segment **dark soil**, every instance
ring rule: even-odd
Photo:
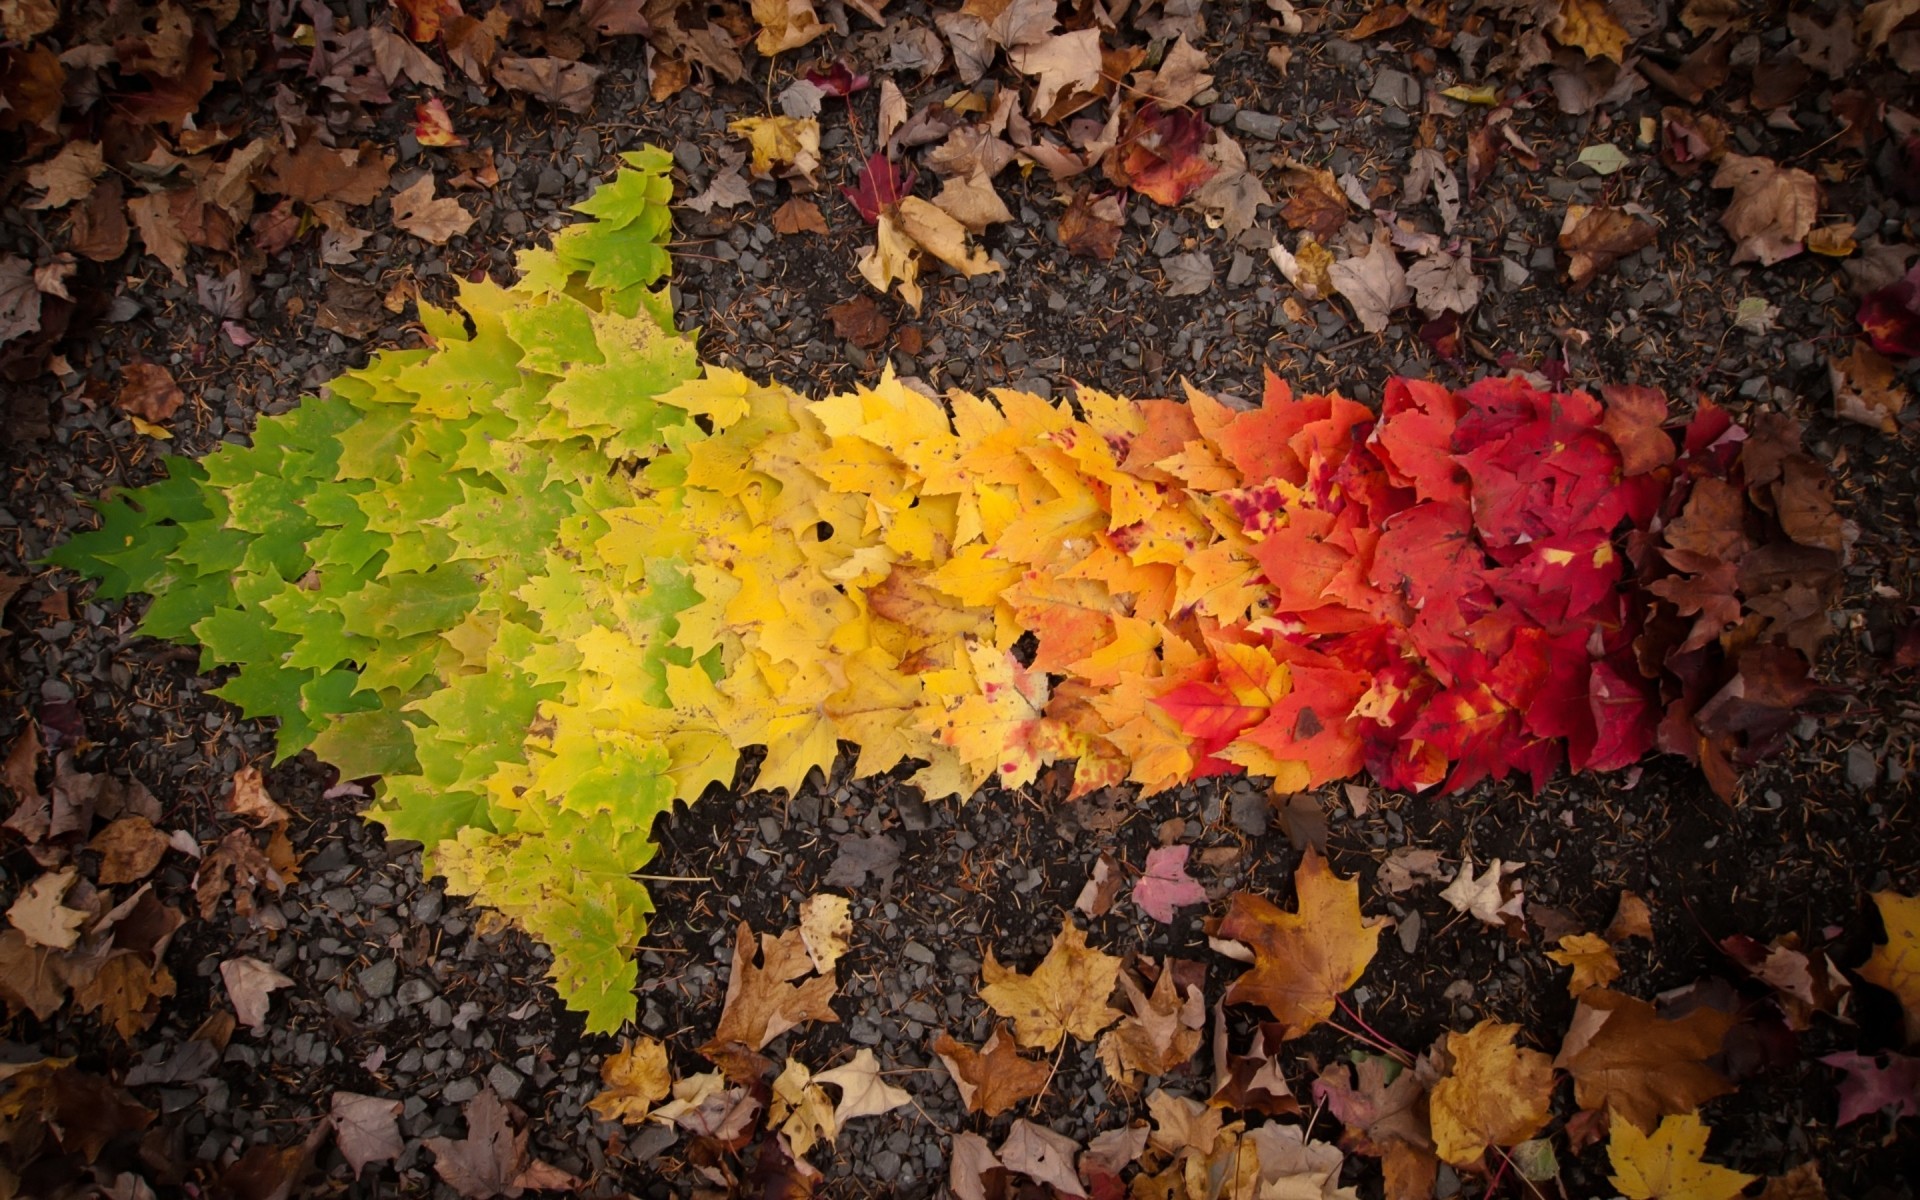
[[[868,1046],[916,1105],[852,1125],[818,1161],[833,1197],[943,1195],[948,1134],[967,1128],[997,1139],[1019,1114],[1080,1140],[1144,1115],[1137,1098],[1112,1093],[1090,1046],[1074,1046],[1042,1100],[994,1123],[968,1116],[927,1044],[943,1029],[977,1045],[991,1026],[976,990],[985,955],[1030,970],[1104,852],[1134,872],[1157,844],[1193,843],[1195,872],[1215,899],[1244,888],[1287,904],[1302,845],[1319,835],[1337,872],[1361,877],[1365,911],[1397,920],[1349,1002],[1374,1032],[1415,1053],[1485,1017],[1522,1023],[1530,1045],[1553,1052],[1573,1010],[1546,931],[1604,929],[1624,889],[1648,899],[1656,937],[1622,946],[1619,989],[1647,999],[1708,979],[1734,984],[1755,1020],[1723,1062],[1739,1090],[1704,1107],[1714,1160],[1762,1176],[1814,1161],[1833,1196],[1912,1197],[1920,1159],[1911,1123],[1877,1115],[1837,1128],[1836,1074],[1821,1054],[1902,1048],[1898,1004],[1861,984],[1850,1024],[1822,1017],[1802,1036],[1779,1038],[1765,997],[1717,947],[1722,937],[1794,935],[1856,968],[1882,935],[1869,892],[1920,890],[1916,673],[1889,665],[1895,641],[1920,612],[1920,495],[1913,419],[1894,437],[1832,418],[1826,359],[1847,349],[1855,303],[1836,260],[1808,254],[1769,268],[1735,266],[1705,174],[1679,179],[1639,145],[1632,166],[1606,179],[1572,165],[1599,138],[1621,142],[1672,98],[1646,92],[1580,117],[1560,115],[1543,93],[1515,119],[1541,165],[1504,160],[1466,207],[1460,227],[1488,288],[1465,327],[1466,361],[1443,362],[1406,322],[1370,337],[1336,304],[1307,304],[1308,325],[1282,311],[1293,291],[1267,260],[1273,216],[1236,241],[1192,214],[1136,201],[1112,262],[1070,257],[1053,234],[1062,204],[1044,169],[996,181],[1017,219],[984,237],[1006,274],[964,282],[937,271],[920,315],[882,297],[893,340],[873,353],[836,339],[826,309],[869,292],[852,265],[869,231],[840,196],[873,140],[873,92],[826,105],[821,204],[832,233],[781,237],[768,224],[788,185],[756,183],[751,205],[680,217],[675,292],[706,358],[820,394],[874,378],[886,363],[939,389],[1014,386],[1064,396],[1073,380],[1140,397],[1198,388],[1257,396],[1261,370],[1372,402],[1395,372],[1450,381],[1557,364],[1578,387],[1628,380],[1664,386],[1682,413],[1704,396],[1747,416],[1774,409],[1799,417],[1860,533],[1820,674],[1835,688],[1727,804],[1684,762],[1662,758],[1611,776],[1559,777],[1538,795],[1501,783],[1444,799],[1346,790],[1275,799],[1247,779],[1065,804],[1065,779],[933,805],[895,779],[825,781],[798,794],[713,794],[664,824],[651,886],[659,912],[642,950],[641,1028],[669,1041],[678,1075],[709,1069],[695,1052],[719,1016],[736,923],[783,931],[853,837],[886,837],[901,849],[897,874],[853,888],[854,948],[841,967],[837,1025],[814,1025],[769,1048],[823,1069]],[[136,247],[105,286],[139,303],[131,320],[86,328],[59,347],[71,371],[11,385],[15,426],[0,507],[0,572],[33,577],[7,609],[0,651],[0,737],[7,745],[34,720],[85,769],[143,780],[203,846],[231,827],[221,801],[237,768],[270,760],[271,735],[212,698],[191,653],[129,636],[143,602],[98,602],[88,584],[32,564],[92,517],[83,501],[154,476],[158,448],[107,402],[122,367],[138,357],[169,364],[189,396],[166,450],[199,455],[382,347],[416,342],[403,312],[359,342],[319,330],[311,317],[333,278],[388,287],[406,277],[443,304],[456,276],[510,277],[514,249],[539,242],[615,163],[614,152],[651,142],[674,150],[685,196],[705,187],[730,119],[767,112],[768,72],[650,102],[637,41],[604,46],[598,106],[578,119],[533,104],[455,112],[463,133],[494,152],[501,174],[470,234],[441,249],[380,232],[350,268],[324,267],[308,240],[265,260],[244,350]],[[301,1190],[353,1196],[445,1194],[421,1139],[465,1132],[460,1103],[488,1085],[525,1110],[531,1152],[588,1180],[587,1195],[673,1195],[716,1186],[682,1141],[596,1121],[585,1107],[616,1039],[586,1036],[544,983],[545,951],[421,880],[417,847],[385,844],[326,770],[304,755],[268,773],[304,860],[300,879],[256,916],[189,920],[167,955],[179,992],[131,1044],[75,1011],[7,1024],[15,1058],[65,1054],[112,1078],[167,1059],[226,1000],[217,963],[252,954],[293,976],[261,1034],[239,1034],[204,1076],[132,1087],[162,1133],[109,1150],[164,1195],[205,1194],[248,1146],[298,1142],[342,1089],[404,1100],[405,1153],[359,1180],[326,1148]],[[1208,17],[1218,123],[1243,110],[1282,117],[1279,142],[1241,136],[1257,171],[1282,156],[1398,183],[1422,120],[1368,99],[1383,70],[1434,78],[1417,23],[1359,44],[1326,32],[1284,39],[1258,5],[1223,4]],[[1710,102],[1758,153],[1807,166],[1838,163],[1824,205],[1865,239],[1913,240],[1920,211],[1890,196],[1870,159],[1829,146],[1839,127],[1817,87],[1787,108],[1797,128],[1773,128],[1730,89]],[[1389,897],[1373,883],[1379,863],[1402,845],[1521,863],[1532,924],[1522,940],[1456,915],[1430,885]],[[1660,240],[1578,292],[1567,286],[1552,252],[1567,202],[1642,203],[1663,222]],[[1116,954],[1170,955],[1204,963],[1212,1001],[1239,969],[1209,949],[1199,907],[1162,926],[1124,902],[1088,925],[1090,943]],[[1325,1027],[1288,1047],[1294,1090],[1360,1043]],[[1196,248],[1213,260],[1220,283],[1201,296],[1167,297],[1160,260]],[[1611,1195],[1604,1149],[1570,1155],[1561,1142],[1561,1195]],[[270,129],[274,78],[258,76],[219,92],[229,118]],[[15,208],[0,223],[0,249],[51,244],[47,216]],[[171,853],[155,879],[159,896],[192,912],[192,863]],[[373,137],[404,146],[410,103],[372,111]],[[1779,309],[1764,333],[1734,327],[1734,305],[1752,295]],[[1206,1050],[1164,1086],[1203,1097],[1213,1083]],[[39,868],[9,842],[0,889],[9,896]],[[1912,81],[1878,64],[1855,80],[1912,100]],[[912,109],[958,84],[899,73]],[[1353,1154],[1343,1181],[1379,1196],[1378,1163]],[[1474,122],[1440,120],[1438,144],[1458,151]],[[888,17],[927,25],[926,5],[901,0]],[[1285,76],[1267,64],[1267,45],[1296,47]],[[1443,1168],[1441,1195],[1485,1190]],[[1760,22],[1769,51],[1788,40],[1777,20]],[[1351,27],[1361,9],[1333,8],[1328,29]],[[1547,1195],[1508,1175],[1499,1195]],[[386,229],[385,199],[361,223]]]

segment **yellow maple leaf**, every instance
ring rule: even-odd
[[[1607,1152],[1614,1172],[1609,1181],[1631,1200],[1731,1200],[1757,1177],[1702,1161],[1710,1131],[1694,1113],[1668,1115],[1651,1134],[1642,1133],[1631,1121],[1614,1120]]]
[[[967,648],[976,687],[955,705],[924,713],[922,726],[959,755],[969,774],[969,794],[990,779],[1005,787],[1016,788],[1031,782],[1050,759],[1046,746],[1048,682],[1044,671],[1023,667],[1010,651],[973,641]]]
[[[820,164],[820,130],[817,118],[797,118],[781,116],[739,118],[729,123],[729,131],[748,140],[751,147],[751,170],[756,177],[765,178],[771,176],[775,167],[791,168],[789,173],[810,179]]]
[[[770,58],[778,53],[804,46],[832,28],[818,20],[812,0],[752,0],[752,14],[761,27],[756,37],[756,47],[762,55]],[[805,1152],[796,1148],[796,1154]]]
[[[1432,1134],[1439,1157],[1461,1167],[1479,1162],[1488,1146],[1512,1147],[1534,1136],[1549,1120],[1554,1078],[1550,1057],[1543,1053],[1514,1045],[1513,1040],[1521,1026],[1485,1020],[1466,1033],[1448,1033],[1443,1040],[1453,1068],[1433,1087],[1430,1099]]]
[[[1561,0],[1559,10],[1549,23],[1549,31],[1558,43],[1580,49],[1590,58],[1605,57],[1618,63],[1622,61],[1629,38],[1625,29],[1611,12],[1605,0]]]
[[[638,1124],[647,1117],[653,1105],[668,1096],[673,1085],[664,1043],[643,1034],[629,1042],[618,1052],[607,1057],[601,1068],[602,1089],[588,1104],[604,1120]]]
[[[1592,987],[1604,987],[1620,976],[1621,968],[1610,946],[1604,938],[1594,934],[1569,934],[1558,940],[1560,949],[1547,952],[1547,957],[1558,964],[1573,968],[1573,973],[1568,983],[1569,994],[1576,996]]]
[[[1013,1021],[1016,1041],[1027,1049],[1054,1050],[1066,1035],[1088,1042],[1124,1015],[1106,1003],[1117,981],[1122,959],[1090,948],[1070,916],[1063,916],[1062,927],[1045,958],[1030,975],[1001,966],[989,949],[979,995],[996,1013]]]
[[[875,245],[861,249],[856,261],[856,266],[863,278],[878,291],[884,293],[897,282],[901,297],[917,315],[924,295],[918,280],[919,265],[914,241],[900,230],[892,212],[883,210],[878,217],[875,230]]]
[[[1888,935],[1887,943],[1876,946],[1872,956],[1858,971],[1862,979],[1895,993],[1904,1009],[1907,1041],[1920,1041],[1920,898],[1904,896],[1890,890],[1872,894]]]

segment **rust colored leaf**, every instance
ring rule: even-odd
[[[167,368],[153,363],[133,363],[123,370],[121,387],[116,397],[116,404],[123,410],[153,424],[162,424],[183,405],[185,397]]]
[[[1380,920],[1365,921],[1360,914],[1357,880],[1338,878],[1317,853],[1309,848],[1294,876],[1299,911],[1288,913],[1249,893],[1235,893],[1217,936],[1246,943],[1254,952],[1254,967],[1234,981],[1226,993],[1225,1003],[1263,1005],[1285,1026],[1285,1038],[1299,1037],[1332,1015],[1338,996],[1356,983],[1377,950]]]
[[[1603,988],[1594,988],[1582,995],[1553,1066],[1570,1072],[1575,1082],[1575,1100],[1584,1111],[1610,1107],[1616,1115],[1650,1132],[1664,1115],[1692,1111],[1705,1101],[1733,1090],[1729,1082],[1705,1062],[1718,1053],[1736,1017],[1704,1006],[1677,1020],[1662,1019],[1650,1003]]]
[[[960,1043],[943,1031],[931,1046],[953,1080],[968,1113],[983,1113],[992,1119],[1041,1092],[1051,1074],[1049,1063],[1024,1058],[1001,1027],[997,1027],[979,1051]]]
[[[1575,204],[1569,206],[1559,236],[1559,246],[1568,256],[1568,279],[1575,288],[1583,287],[1599,274],[1610,269],[1623,258],[1653,243],[1657,235],[1657,227],[1650,221],[1619,208],[1604,206],[1597,207]]]

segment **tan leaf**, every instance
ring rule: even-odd
[[[896,213],[901,232],[919,247],[963,275],[968,277],[1001,271],[999,265],[991,261],[985,251],[968,246],[967,230],[960,222],[930,202],[914,195],[900,200]]]
[[[39,199],[26,202],[22,207],[38,210],[59,209],[91,195],[94,190],[94,181],[105,169],[104,151],[98,142],[78,140],[67,143],[53,158],[26,168],[27,183],[45,192]]]
[[[16,1015],[23,1009],[31,1012],[42,1021],[53,1015],[65,1003],[68,986],[59,968],[63,957],[54,949],[33,944],[19,929],[0,930],[0,997],[5,999],[10,1014]]]
[[[754,43],[760,54],[767,57],[808,44],[832,28],[819,20],[812,0],[752,0],[752,17],[761,26]],[[796,1154],[805,1152],[796,1148]]]
[[[169,193],[157,193],[134,197],[127,201],[127,214],[148,252],[167,267],[177,281],[185,281],[184,268],[188,251],[188,243],[183,232],[170,218],[172,203]]]
[[[463,208],[455,197],[434,199],[435,180],[430,172],[421,176],[412,186],[394,194],[392,201],[393,222],[400,229],[434,245],[445,245],[451,238],[463,235],[473,224],[475,217]]]
[[[1013,216],[983,170],[964,176],[951,176],[944,180],[941,192],[933,200],[934,205],[974,233],[982,233],[993,224],[1012,222]]]
[[[1820,186],[1812,174],[1797,168],[1782,168],[1770,159],[1729,153],[1721,162],[1711,183],[1714,188],[1732,188],[1734,195],[1719,223],[1736,242],[1733,264],[1756,260],[1768,266],[1799,254],[1819,214]]]
[[[532,96],[551,106],[576,113],[585,113],[591,108],[597,83],[604,72],[600,69],[577,61],[555,57],[532,58],[503,56],[493,62],[491,70],[493,79],[507,89]]]
[[[1193,47],[1184,32],[1165,53],[1157,70],[1136,75],[1136,84],[1141,92],[1171,106],[1183,106],[1214,84],[1214,76],[1204,73],[1210,62],[1203,53]]]
[[[272,991],[293,985],[294,981],[265,962],[249,956],[240,956],[220,962],[220,972],[240,1024],[257,1033],[264,1028]]]
[[[713,1038],[699,1051],[721,1066],[730,1078],[746,1081],[760,1077],[764,1062],[757,1052],[783,1033],[809,1020],[837,1023],[837,1016],[829,1005],[837,985],[832,977],[816,976],[796,985],[793,981],[813,972],[813,964],[798,929],[777,938],[762,934],[759,965],[755,965],[754,934],[745,921],[738,925],[732,971],[722,1013]]]
[[[1286,1038],[1300,1036],[1333,1014],[1337,998],[1357,981],[1377,950],[1380,921],[1361,919],[1357,880],[1338,878],[1319,855],[1309,848],[1294,875],[1299,911],[1289,914],[1253,894],[1235,893],[1217,936],[1248,944],[1254,953],[1254,967],[1234,981],[1224,997],[1227,1004],[1257,1004],[1266,1007],[1285,1028]]]
[[[1856,341],[1848,358],[1829,358],[1829,376],[1833,391],[1835,416],[1892,434],[1898,431],[1898,417],[1908,401],[1908,389],[1890,360],[1863,341]]]
[[[985,982],[978,994],[997,1013],[1014,1021],[1016,1039],[1024,1048],[1052,1050],[1068,1035],[1087,1042],[1123,1015],[1106,1003],[1119,975],[1121,959],[1087,947],[1084,933],[1066,915],[1047,955],[1030,976],[1001,966],[990,949],[982,973]]]
[[[23,889],[6,913],[9,922],[33,944],[61,950],[72,949],[78,940],[80,927],[89,917],[87,910],[66,907],[62,902],[78,876],[78,868],[70,866],[60,871],[43,874]]]
[[[1223,1127],[1224,1117],[1222,1110],[1158,1088],[1147,1097],[1147,1109],[1154,1123],[1149,1145],[1170,1157],[1191,1152],[1208,1155]]]
[[[1048,1128],[1020,1119],[1013,1123],[999,1153],[1000,1164],[1007,1169],[1048,1185],[1067,1196],[1084,1197],[1086,1193],[1075,1170],[1075,1160],[1080,1148],[1073,1140]]]
[[[60,8],[55,0],[0,0],[0,26],[7,40],[24,44],[53,29],[60,19]]]
[[[1730,1084],[1704,1061],[1720,1052],[1723,1039],[1736,1018],[1710,1008],[1699,1008],[1676,1020],[1662,1019],[1648,1003],[1601,987],[1583,993],[1553,1066],[1573,1075],[1576,1102],[1584,1111],[1607,1108],[1645,1130],[1652,1130],[1663,1115],[1691,1111],[1707,1100],[1733,1090]]]
[[[1605,987],[1620,976],[1621,968],[1609,944],[1601,936],[1590,934],[1572,934],[1559,939],[1559,950],[1547,951],[1547,957],[1558,964],[1573,968],[1573,973],[1568,982],[1569,994],[1576,996],[1592,987]]]
[[[1382,332],[1387,328],[1392,314],[1414,297],[1391,243],[1389,231],[1383,226],[1376,230],[1374,238],[1365,253],[1335,262],[1328,268],[1328,277],[1333,288],[1349,301],[1364,330],[1370,333]]]
[[[286,824],[291,815],[274,801],[266,789],[263,774],[257,767],[241,767],[233,777],[233,787],[228,802],[228,811],[258,826]]]
[[[1138,1075],[1164,1075],[1187,1063],[1199,1047],[1206,1018],[1206,1002],[1197,985],[1188,987],[1184,1000],[1180,996],[1171,963],[1163,965],[1151,995],[1144,993],[1127,973],[1118,979],[1132,1011],[1100,1039],[1098,1056],[1109,1076],[1126,1088],[1134,1087]]]
[[[1658,227],[1649,220],[1616,207],[1570,204],[1558,237],[1559,247],[1569,255],[1568,279],[1575,288],[1582,287],[1599,274],[1610,269],[1623,258],[1653,243],[1658,233]]]
[[[1512,1147],[1534,1136],[1549,1120],[1554,1079],[1552,1061],[1543,1053],[1514,1045],[1513,1040],[1521,1026],[1484,1020],[1467,1033],[1448,1033],[1443,1040],[1452,1065],[1447,1075],[1434,1085],[1430,1099],[1433,1138],[1438,1157],[1459,1167],[1478,1163],[1489,1146]]]
[[[158,1016],[160,1001],[175,994],[175,981],[165,966],[152,963],[139,953],[129,950],[111,954],[89,977],[74,980],[73,1002],[80,1010],[100,1013],[101,1019],[111,1024],[124,1040],[129,1040],[149,1027]]]
[[[1022,1058],[1010,1037],[998,1025],[983,1047],[977,1051],[957,1041],[943,1031],[931,1046],[953,1080],[968,1113],[983,1113],[992,1119],[1023,1101],[1040,1093],[1051,1074],[1048,1063]]]
[[[169,836],[159,831],[145,816],[131,815],[116,819],[93,838],[88,848],[103,857],[97,882],[103,885],[123,884],[138,881],[153,871],[170,845]]]
[[[652,1106],[670,1094],[672,1082],[665,1045],[657,1039],[641,1034],[609,1057],[601,1065],[602,1090],[589,1101],[589,1106],[604,1120],[638,1124],[647,1117]]]
[[[911,1103],[912,1096],[904,1090],[887,1083],[882,1079],[877,1061],[871,1049],[861,1048],[850,1063],[813,1076],[815,1083],[835,1085],[841,1089],[841,1099],[833,1111],[836,1130],[844,1128],[847,1121],[858,1117],[879,1115]]]

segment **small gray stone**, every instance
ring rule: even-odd
[[[443,1089],[442,1098],[445,1102],[452,1104],[462,1104],[479,1094],[482,1085],[473,1077],[463,1077],[450,1083]]]
[[[350,1020],[358,1019],[364,1009],[361,1000],[346,988],[334,987],[328,991],[325,1001],[328,1011],[339,1017]]]
[[[493,1065],[487,1075],[488,1085],[503,1099],[511,1101],[517,1097],[524,1083],[524,1077],[504,1063]]]
[[[1269,830],[1270,800],[1267,794],[1257,791],[1232,793],[1230,804],[1230,820],[1237,829],[1251,837],[1263,836]]]
[[[1880,767],[1872,752],[1864,746],[1855,744],[1848,747],[1846,755],[1846,771],[1849,782],[1858,790],[1865,791],[1874,787],[1879,779]]]
[[[903,954],[908,958],[916,962],[931,965],[937,961],[937,957],[933,951],[916,941],[910,941],[903,949]]]
[[[361,971],[357,978],[360,987],[367,997],[374,999],[389,997],[393,994],[396,986],[398,966],[395,960],[385,958]]]
[[[1235,129],[1252,137],[1267,141],[1274,141],[1280,138],[1284,120],[1276,115],[1249,110],[1241,110],[1234,115],[1232,122]]]
[[[893,1182],[899,1172],[901,1165],[900,1155],[891,1150],[883,1150],[873,1156],[870,1162],[871,1170],[878,1179],[885,1182]]]
[[[1396,70],[1386,69],[1379,72],[1368,95],[1375,102],[1404,111],[1413,111],[1419,107],[1421,96],[1420,83],[1412,76]]]
[[[435,995],[433,985],[424,979],[410,978],[400,984],[395,996],[396,1002],[405,1008],[424,1003]]]

